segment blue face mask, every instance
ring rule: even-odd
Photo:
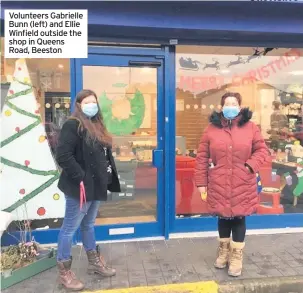
[[[94,117],[98,112],[99,110],[97,103],[87,103],[82,106],[82,110],[85,115],[90,118]]]
[[[238,115],[240,111],[239,107],[233,106],[224,106],[223,109],[223,114],[226,119],[233,119]]]

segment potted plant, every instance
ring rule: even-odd
[[[43,249],[34,239],[31,234],[29,221],[25,221],[20,234],[20,239],[15,238],[18,240],[17,244],[6,247],[1,247],[1,252],[0,256],[1,260],[1,264],[0,268],[1,274],[1,290],[5,289],[11,286],[31,277],[56,265],[56,252],[54,248]],[[30,239],[30,241],[26,241],[26,239]]]

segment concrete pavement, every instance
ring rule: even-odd
[[[303,293],[303,233],[296,234],[286,234],[251,236],[247,236],[246,246],[244,254],[244,266],[243,275],[237,279],[228,277],[226,269],[218,270],[213,267],[214,258],[216,254],[217,242],[216,238],[193,238],[138,242],[132,242],[105,244],[101,244],[102,252],[108,260],[108,263],[117,269],[117,277],[103,279],[97,276],[87,276],[86,271],[86,256],[81,246],[76,246],[73,253],[74,259],[73,267],[75,272],[86,285],[85,292],[100,292],[104,290],[114,293],[124,293],[177,292],[230,293],[254,292],[271,293]],[[65,292],[56,287],[56,269],[54,268],[3,291],[5,293],[54,293]]]

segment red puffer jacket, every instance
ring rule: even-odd
[[[244,108],[235,120],[226,120],[221,113],[214,112],[210,118],[210,124],[205,131],[202,137],[198,150],[196,162],[195,178],[197,187],[208,186],[207,199],[209,213],[224,217],[237,217],[250,215],[254,213],[258,205],[257,184],[256,174],[269,153],[258,127],[251,121],[252,113],[248,108]],[[214,167],[209,167],[209,160],[214,164]],[[246,165],[252,170],[250,172]]]

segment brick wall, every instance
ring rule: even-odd
[[[176,111],[176,133],[178,136],[182,136],[186,138],[186,149],[196,149],[203,131],[208,124],[208,113],[206,110],[202,110],[201,105],[202,107],[201,101],[202,102],[200,98],[195,98],[193,94],[187,91],[185,92],[181,90],[177,89],[176,96],[177,100],[184,100],[184,111]]]

